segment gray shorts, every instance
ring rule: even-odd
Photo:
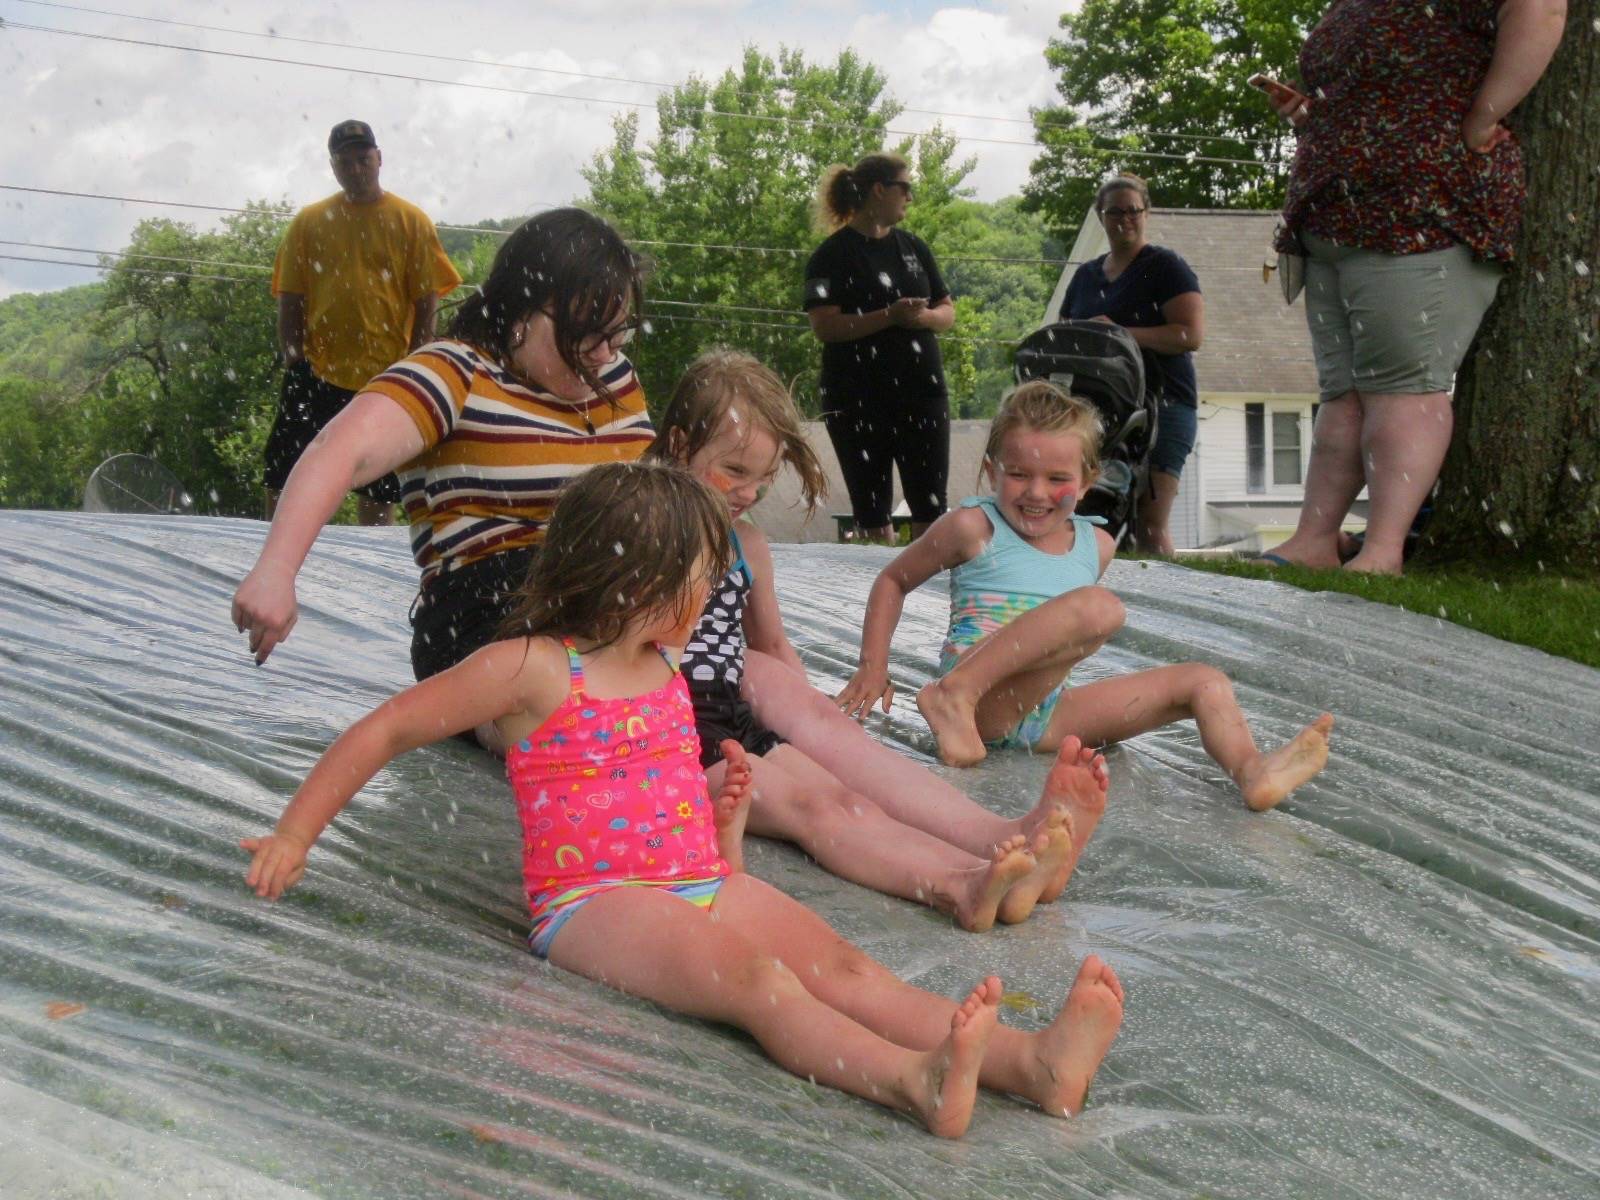
[[[1475,260],[1467,247],[1456,245],[1443,250],[1404,255],[1341,246],[1314,235],[1301,234],[1307,250],[1305,297],[1322,401],[1329,401],[1352,391],[1373,395],[1447,393],[1504,273],[1500,264]]]

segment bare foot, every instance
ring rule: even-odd
[[[1247,806],[1254,811],[1264,811],[1275,807],[1295,789],[1319,773],[1326,764],[1328,756],[1328,736],[1335,721],[1330,713],[1323,713],[1289,742],[1268,754],[1261,755],[1239,770],[1237,780]]]
[[[989,863],[985,867],[962,873],[954,913],[959,924],[968,931],[985,932],[994,925],[999,907],[1021,881],[1036,871],[1038,864],[1025,836],[1018,834],[995,846]]]
[[[1403,559],[1398,556],[1385,556],[1377,554],[1369,554],[1364,548],[1360,553],[1343,564],[1343,570],[1351,572],[1399,576],[1403,575]]]
[[[726,738],[718,745],[727,763],[722,785],[713,803],[713,816],[720,855],[728,863],[732,873],[743,873],[742,843],[750,806],[752,769],[745,751],[738,741]]]
[[[1064,806],[1072,817],[1072,835],[1069,853],[1040,895],[1040,900],[1047,903],[1056,900],[1065,888],[1085,847],[1105,812],[1109,782],[1109,775],[1104,756],[1091,748],[1084,746],[1076,735],[1069,735],[1059,747],[1056,759],[1046,779],[1041,802],[1048,800],[1054,806]]]
[[[1026,919],[1036,905],[1043,900],[1064,870],[1070,870],[1070,863],[1075,857],[1074,849],[1075,835],[1071,814],[1064,805],[1056,804],[1033,833],[1030,848],[1037,865],[1034,870],[1007,893],[1000,906],[998,916],[1003,923],[1014,924]],[[1064,885],[1064,880],[1048,898],[1054,899]]]
[[[969,1126],[975,1105],[979,1074],[987,1045],[996,1027],[1002,990],[1000,978],[991,975],[976,987],[952,1014],[950,1034],[940,1046],[922,1056],[923,1063],[905,1088],[911,1110],[936,1137],[960,1138]]]
[[[925,686],[917,694],[916,703],[938,744],[939,757],[948,765],[960,767],[973,765],[985,758],[987,751],[977,730],[974,705],[951,694],[940,679]]]
[[[1052,1116],[1074,1115],[1083,1109],[1089,1086],[1120,1026],[1123,1015],[1123,990],[1110,966],[1092,954],[1086,958],[1064,1004],[1049,1027],[1035,1035],[1033,1082],[1026,1095]]]

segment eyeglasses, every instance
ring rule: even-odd
[[[911,183],[906,180],[892,180],[884,183],[883,186],[888,187],[898,188],[902,190],[909,201],[913,196],[913,188]]]
[[[639,321],[630,321],[607,333],[596,335],[584,340],[579,346],[579,354],[590,355],[596,353],[603,347],[619,351],[631,343],[639,327]]]
[[[1102,216],[1114,220],[1138,216],[1143,214],[1149,210],[1143,207],[1135,208],[1108,207],[1102,210]]]

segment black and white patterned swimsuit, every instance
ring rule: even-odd
[[[708,599],[705,610],[684,649],[679,669],[688,683],[701,745],[700,765],[707,768],[723,759],[719,744],[723,739],[734,738],[750,755],[764,755],[783,740],[759,724],[739,690],[744,671],[743,610],[754,581],[736,533],[731,534],[736,561]]]

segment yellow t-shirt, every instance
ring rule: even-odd
[[[298,294],[305,298],[305,353],[315,376],[352,392],[407,354],[410,343],[415,303],[430,293],[445,295],[462,281],[441,245],[431,220],[417,207],[388,192],[371,205],[354,205],[340,192],[297,212],[278,250],[272,281],[273,295]]]

